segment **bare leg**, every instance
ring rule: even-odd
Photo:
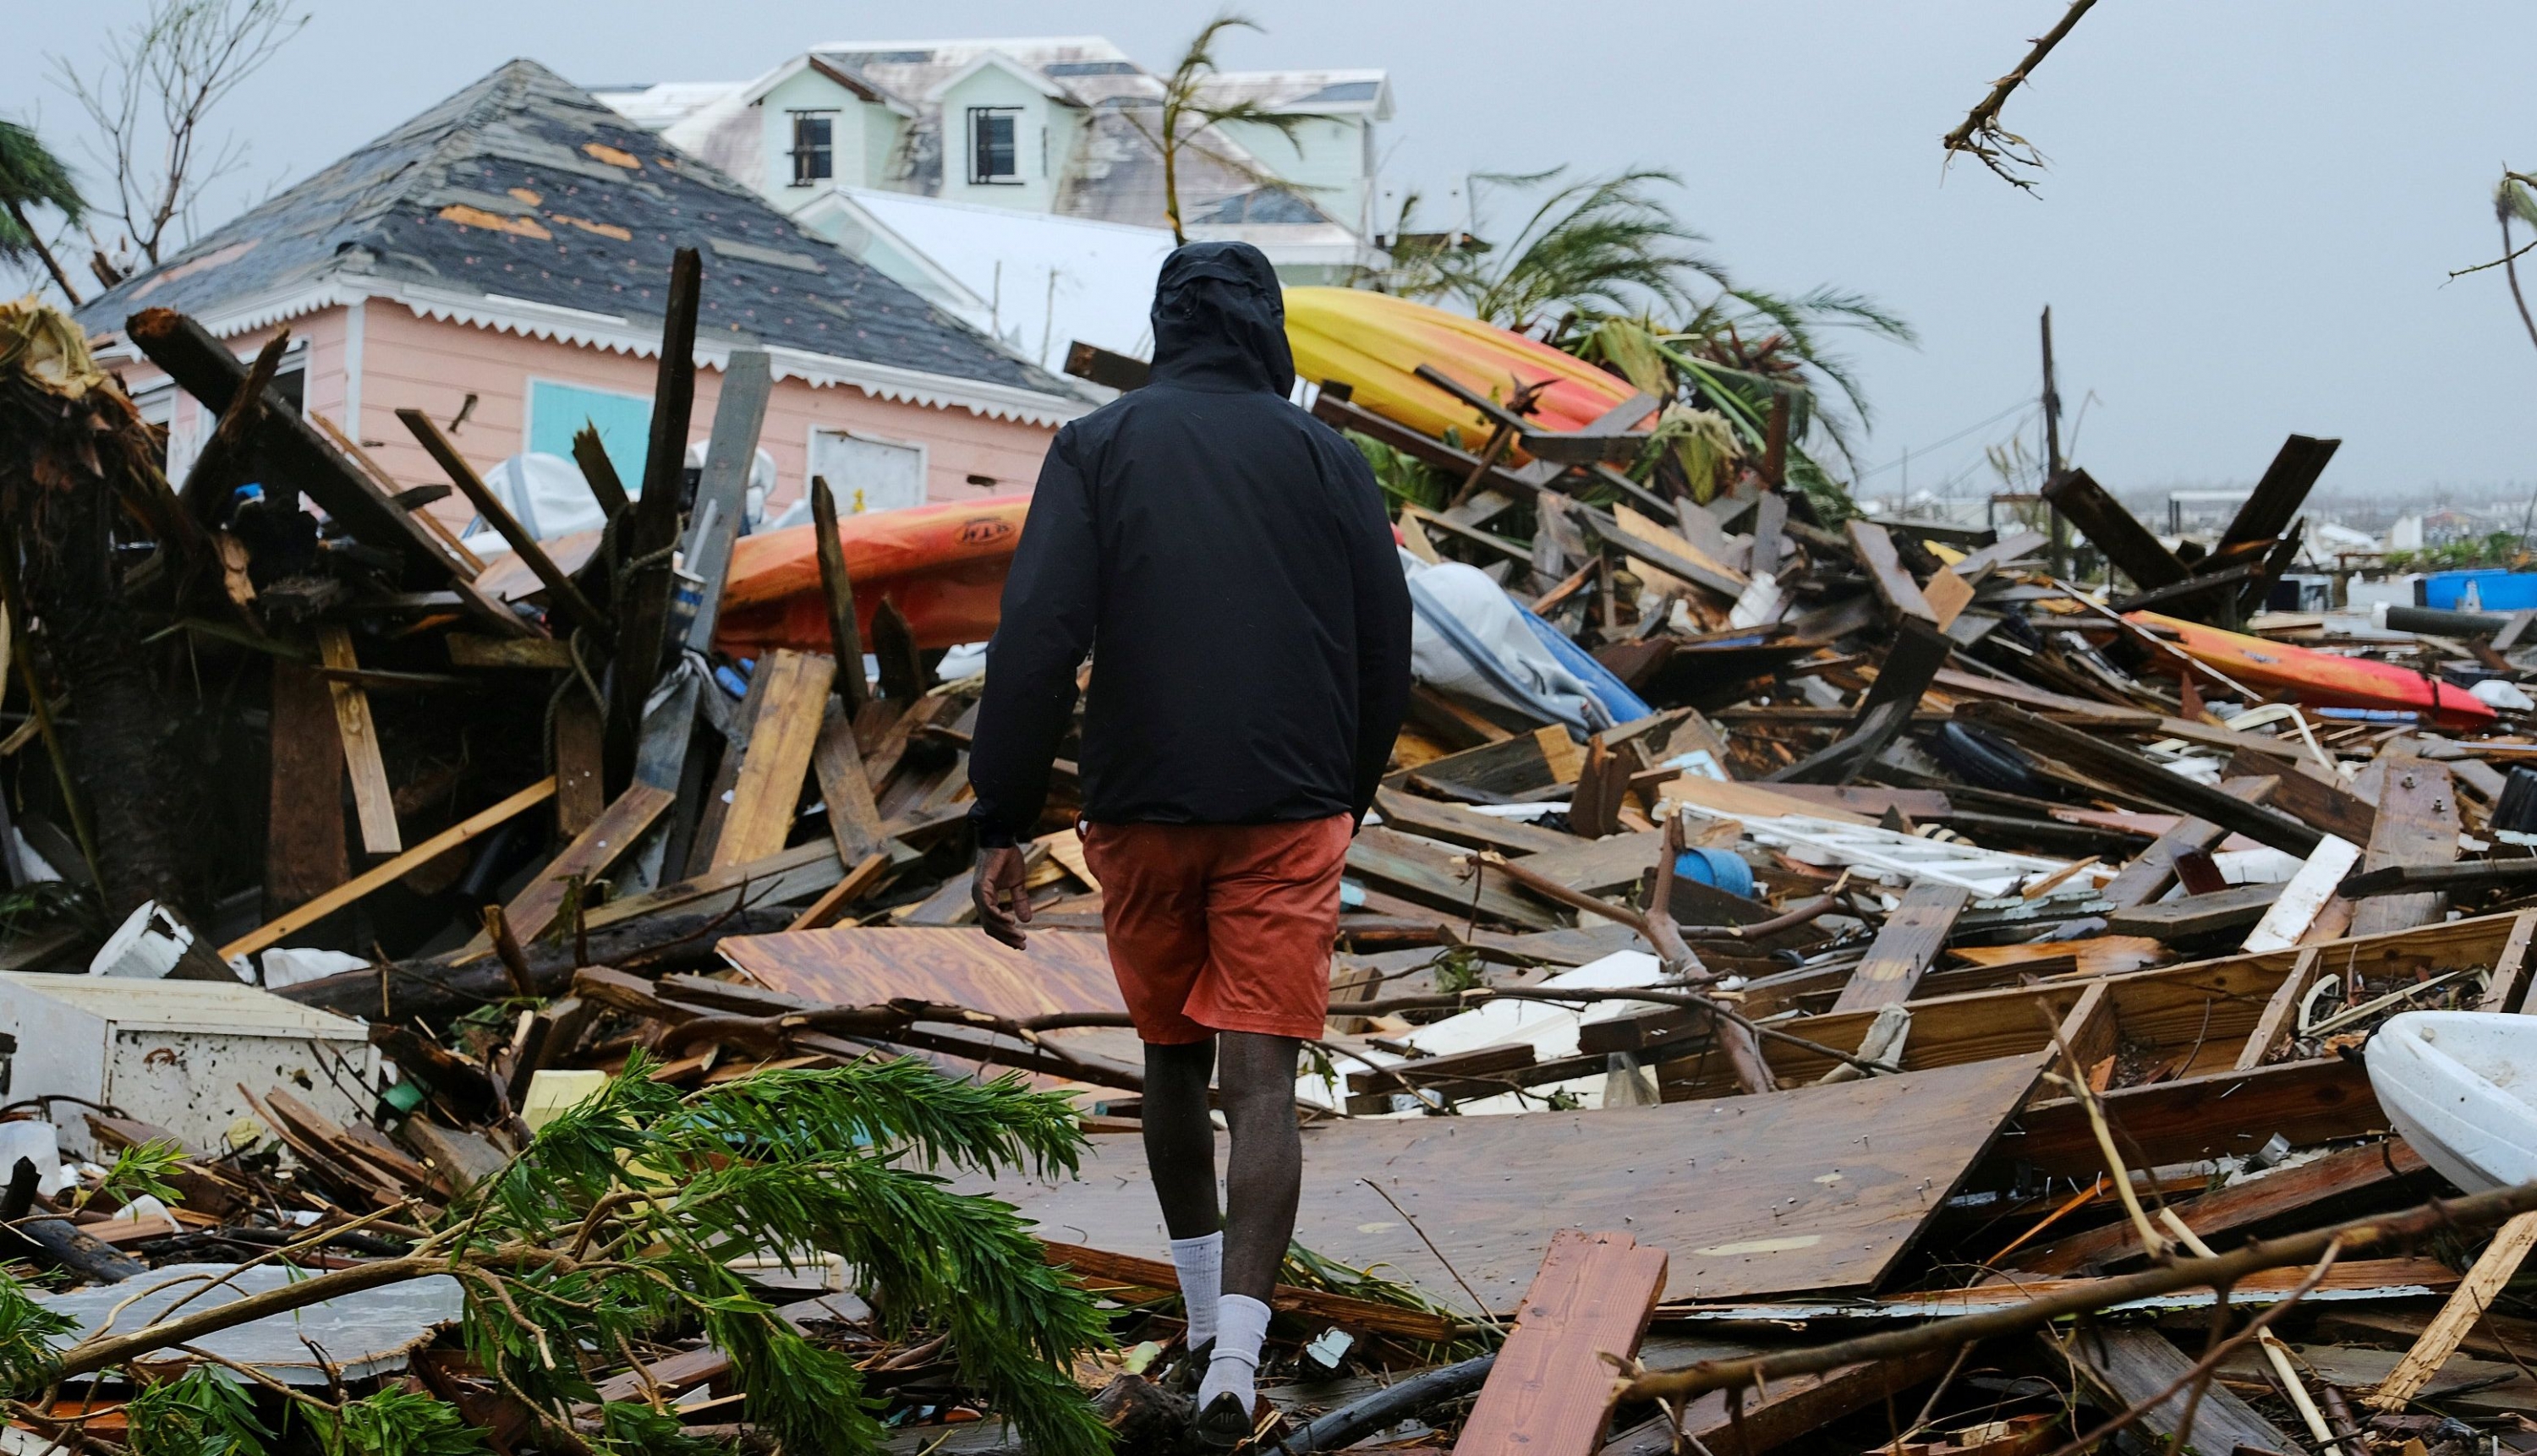
[[[1291,1239],[1300,1196],[1301,1147],[1294,1098],[1299,1040],[1262,1034],[1221,1032],[1221,1099],[1231,1135],[1223,1278],[1223,1293],[1268,1301]]]
[[[1174,1239],[1200,1238],[1219,1231],[1213,1130],[1208,1108],[1208,1087],[1216,1056],[1215,1039],[1184,1045],[1145,1044],[1142,1136],[1149,1168],[1168,1234]]]

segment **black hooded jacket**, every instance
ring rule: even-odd
[[[1151,315],[1155,347],[1150,383],[1060,430],[1046,458],[1005,591],[972,745],[973,816],[982,845],[1008,844],[1031,828],[1045,804],[1051,762],[1070,724],[1081,661],[1093,654],[1080,755],[1085,818],[1098,822],[1240,824],[1294,821],[1366,811],[1405,712],[1410,688],[1410,605],[1379,486],[1358,451],[1287,399],[1294,377],[1277,281],[1266,257],[1247,243],[1202,242],[1179,247],[1164,263]]]

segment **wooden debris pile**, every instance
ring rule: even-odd
[[[1990,533],[1835,515],[1761,461],[1708,502],[1624,474],[1655,401],[1562,434],[1460,390],[1494,434],[1476,453],[1323,392],[1314,411],[1442,478],[1441,504],[1400,504],[1405,553],[1486,576],[1529,612],[1594,706],[1576,726],[1515,696],[1423,682],[1371,820],[1350,849],[1327,1027],[1299,1079],[1309,1197],[1277,1297],[1260,1448],[1752,1453],[1783,1446],[2018,1456],[2112,1440],[2402,1456],[2530,1447],[2537,1414],[2515,1274],[2537,1232],[2525,1190],[2457,1194],[2389,1126],[2363,1048],[2404,1011],[2526,1011],[2537,904],[2537,794],[2516,617],[2265,612],[2333,442],[2293,438],[2216,549],[2179,554],[2074,470],[2045,492],[2111,571],[2089,586],[2043,527]],[[671,310],[646,480],[618,483],[595,447],[580,461],[611,525],[569,552],[522,532],[442,440],[443,482],[397,482],[263,387],[276,351],[245,363],[177,315],[136,317],[132,337],[223,420],[186,480],[164,480],[150,431],[67,340],[0,387],[13,736],[0,746],[13,979],[91,969],[256,981],[292,1002],[365,1020],[375,1069],[337,1058],[186,1083],[238,1124],[180,1134],[143,1087],[10,1089],[81,1155],[59,1175],[31,1156],[6,1196],[20,1273],[88,1285],[264,1256],[327,1278],[471,1281],[464,1316],[416,1329],[328,1399],[428,1398],[504,1451],[591,1449],[679,1436],[794,1450],[759,1359],[771,1339],[846,1362],[893,1449],[1016,1450],[1054,1370],[1122,1449],[1176,1449],[1185,1347],[1137,1136],[1141,1061],[1098,938],[1102,890],[1078,852],[1070,763],[1030,851],[1033,942],[1008,953],[969,930],[966,753],[978,699],[822,553],[831,651],[718,657],[712,628],[764,400],[763,355],[735,354],[699,477],[683,480],[697,269]],[[762,1088],[808,1099],[879,1068],[925,1069],[928,1107],[993,1093],[1049,1156],[945,1159],[942,1197],[993,1194],[1036,1231],[1007,1246],[1080,1323],[1030,1356],[930,1308],[892,1307],[844,1233],[711,1243],[759,1325],[687,1310],[630,1332],[573,1324],[572,1385],[515,1389],[532,1320],[499,1302],[658,1230],[680,1181],[596,1159],[572,1215],[488,1250],[457,1234],[519,1200],[489,1195],[611,1108],[752,1108]],[[108,1442],[164,1371],[137,1375],[12,1406],[19,1428]],[[415,507],[460,489],[514,548],[488,568]],[[783,1151],[758,1123],[734,1158]]]

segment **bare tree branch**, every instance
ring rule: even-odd
[[[2001,178],[2021,190],[2033,192],[2034,180],[2017,175],[2011,167],[2042,169],[2046,161],[2029,141],[1999,127],[1998,116],[2004,104],[2097,0],[2071,0],[2066,12],[2051,30],[2034,41],[2029,52],[2014,69],[1997,80],[1988,94],[1971,109],[1964,121],[1941,140],[1950,161],[1957,153],[1971,154]]]
[[[56,80],[87,112],[99,135],[89,152],[115,179],[114,205],[98,210],[123,224],[117,270],[140,261],[153,266],[193,232],[194,212],[209,184],[244,165],[246,147],[233,139],[207,140],[205,127],[212,111],[296,33],[309,18],[289,0],[155,0],[147,18],[107,40],[107,58],[92,76],[83,77],[65,56],[53,56]]]

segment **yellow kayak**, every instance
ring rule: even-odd
[[[1350,387],[1352,404],[1436,438],[1454,427],[1466,448],[1476,449],[1493,424],[1454,396],[1415,377],[1418,364],[1429,364],[1474,393],[1504,402],[1519,384],[1549,383],[1530,417],[1546,430],[1576,430],[1632,398],[1636,392],[1627,381],[1540,342],[1477,320],[1395,296],[1358,289],[1309,286],[1285,289],[1286,328],[1298,374],[1317,383],[1338,381]]]

